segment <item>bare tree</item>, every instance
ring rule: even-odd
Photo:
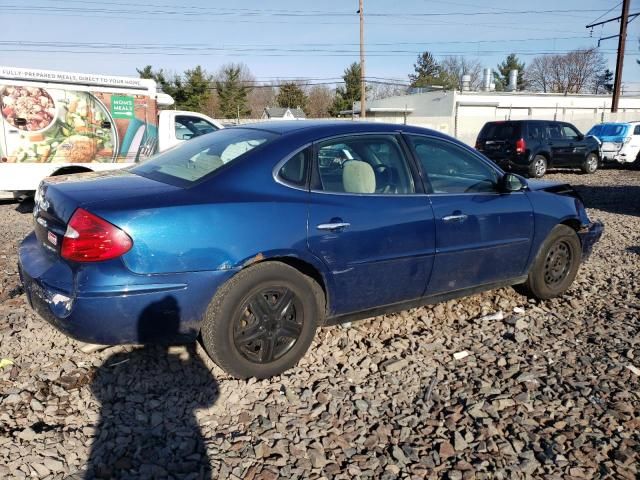
[[[601,52],[594,48],[571,51],[563,55],[552,55],[537,57],[531,62],[526,71],[526,78],[532,90],[545,92],[570,94],[594,92],[601,76],[606,67],[606,62]]]
[[[275,106],[275,100],[277,93],[277,89],[272,85],[260,85],[253,88],[248,97],[248,102],[251,113],[251,118],[261,118],[265,108],[271,106]]]
[[[377,100],[394,96],[403,95],[407,92],[408,88],[409,87],[401,84],[381,83],[376,83],[368,82],[367,89],[367,100]]]
[[[441,73],[445,79],[446,87],[462,90],[462,77],[468,74],[471,78],[470,86],[472,90],[476,90],[480,87],[482,80],[482,64],[476,59],[470,59],[463,56],[446,56],[440,63]]]
[[[334,96],[335,94],[333,90],[324,85],[313,85],[308,91],[308,98],[307,105],[310,118],[324,118],[330,116],[329,110],[333,102]]]

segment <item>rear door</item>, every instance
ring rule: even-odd
[[[315,144],[308,224],[308,248],[324,262],[332,274],[335,294],[331,302],[335,315],[359,311],[418,298],[424,294],[432,267],[435,244],[434,216],[428,200],[421,191],[421,185],[400,136],[395,133],[341,136]]]
[[[531,204],[524,192],[502,193],[497,189],[501,173],[473,152],[445,139],[419,135],[408,135],[428,185],[430,201],[434,211],[436,231],[436,254],[431,277],[428,287],[428,295],[469,288],[513,279],[524,274],[530,252],[533,229],[533,213]]]
[[[569,145],[569,141],[563,136],[562,124],[555,122],[548,122],[546,125],[546,130],[550,152],[552,157],[550,166],[561,166],[569,164],[571,162]]]

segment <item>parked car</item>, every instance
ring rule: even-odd
[[[374,123],[293,121],[265,123],[226,129],[191,140],[130,169],[46,179],[38,190],[34,212],[34,230],[19,246],[20,273],[29,302],[46,320],[76,339],[103,344],[192,341],[199,337],[213,360],[233,376],[265,378],[294,366],[311,344],[317,326],[379,315],[511,284],[540,299],[561,295],[570,287],[579,268],[602,233],[603,225],[591,222],[577,193],[569,185],[529,180],[502,170],[471,148],[443,134],[418,127]]]
[[[505,169],[522,172],[530,177],[541,178],[551,167],[570,167],[579,168],[585,173],[595,173],[599,164],[599,142],[595,138],[581,134],[577,128],[567,122],[531,120],[521,120],[517,121],[499,121],[485,123],[476,141],[476,149]]]
[[[616,123],[610,122],[596,125],[591,128],[587,134],[597,138],[601,142],[600,153],[602,161],[615,162],[623,164],[632,164],[637,161],[640,163],[640,122]]]

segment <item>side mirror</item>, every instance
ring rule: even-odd
[[[501,186],[501,191],[509,193],[522,191],[526,187],[526,183],[518,176],[512,173],[507,173],[502,177]]]

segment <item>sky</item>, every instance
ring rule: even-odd
[[[31,0],[27,3],[16,0],[0,0],[2,27],[0,31],[0,64],[8,66],[136,76],[136,68],[149,64],[173,72],[181,72],[198,64],[214,74],[225,63],[244,62],[258,81],[305,79],[315,83],[334,82],[340,79],[347,65],[359,59],[359,35],[358,0],[329,0],[317,1],[269,0],[201,1],[189,0],[142,0],[138,3],[122,0]],[[484,67],[494,67],[512,51],[526,63],[539,54],[563,53],[576,48],[597,47],[599,38],[618,34],[619,22],[588,30],[586,24],[619,16],[621,9],[619,0],[464,0],[451,2],[443,0],[364,0],[365,26],[366,77],[383,81],[406,82],[419,53],[428,49],[437,59],[450,54],[479,59]],[[626,93],[640,93],[640,51],[639,46],[640,20],[629,23],[623,82]],[[617,42],[616,38],[602,41],[600,48],[613,71]],[[640,0],[632,0],[630,13],[640,11]]]

